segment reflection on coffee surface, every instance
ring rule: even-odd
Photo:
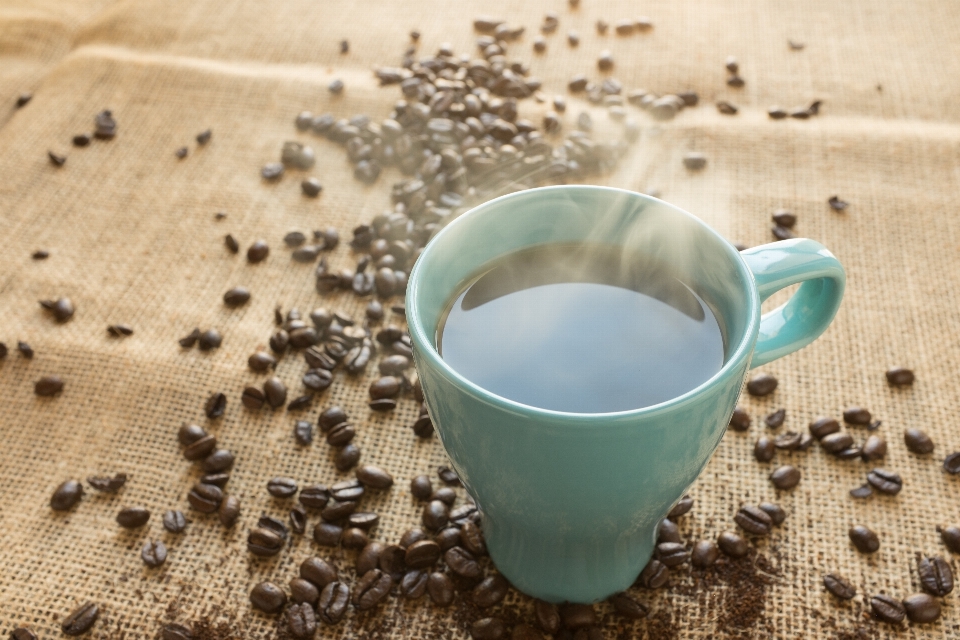
[[[543,245],[511,253],[487,264],[451,300],[438,330],[437,341],[442,358],[463,377],[492,393],[533,407],[575,413],[596,413],[625,411],[662,403],[694,389],[717,373],[724,363],[724,340],[717,320],[707,303],[679,279],[677,270],[653,258],[610,245],[578,243]]]

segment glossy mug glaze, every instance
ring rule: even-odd
[[[842,266],[825,247],[807,238],[781,241],[740,252],[699,219],[655,198],[623,190],[590,186],[560,186],[527,190],[494,199],[463,214],[431,239],[411,272],[406,299],[406,315],[426,404],[442,443],[462,481],[480,509],[487,547],[498,569],[520,591],[551,602],[595,602],[629,587],[652,555],[659,522],[698,477],[724,434],[749,369],[806,347],[829,326],[839,306],[846,278]],[[481,267],[505,253],[540,244],[579,241],[626,245],[673,262],[681,280],[693,286],[708,301],[725,331],[725,361],[721,370],[702,385],[665,403],[625,412],[584,414],[566,413],[524,405],[493,394],[465,379],[443,361],[437,350],[437,330],[447,303]],[[761,302],[785,286],[803,283],[786,304],[760,317]]]

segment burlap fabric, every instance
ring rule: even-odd
[[[529,29],[510,55],[529,61],[548,94],[561,93],[575,71],[596,77],[595,57],[609,47],[625,88],[699,91],[703,104],[660,126],[631,106],[644,134],[616,172],[597,181],[638,190],[658,189],[666,199],[700,216],[732,240],[754,245],[770,241],[769,215],[780,206],[799,214],[797,232],[831,247],[849,271],[847,294],[835,323],[815,345],[766,367],[781,383],[772,397],[742,400],[754,419],[749,434],[729,433],[693,490],[696,507],[679,521],[685,541],[716,537],[742,503],[777,500],[790,515],[749,561],[674,571],[669,590],[633,592],[652,611],[647,619],[629,624],[599,605],[606,638],[960,638],[955,594],[945,598],[941,623],[893,628],[868,619],[862,594],[917,592],[916,554],[948,554],[934,527],[958,522],[959,481],[940,470],[944,454],[959,449],[957,373],[960,363],[960,197],[959,5],[950,1],[886,2],[591,2],[572,12],[564,2],[207,2],[168,0],[146,2],[7,0],[0,8],[0,338],[11,348],[22,338],[37,351],[32,361],[12,352],[0,365],[0,531],[0,633],[26,623],[44,637],[60,637],[59,620],[84,600],[100,602],[102,615],[90,638],[154,638],[163,622],[184,621],[208,639],[282,636],[276,619],[251,611],[246,594],[265,578],[286,585],[309,554],[334,559],[352,583],[353,552],[333,552],[299,536],[275,559],[255,559],[245,549],[245,535],[261,512],[284,517],[289,506],[266,495],[265,482],[276,474],[326,484],[339,478],[325,442],[298,448],[292,438],[293,413],[243,410],[238,397],[244,385],[263,381],[246,368],[246,356],[267,343],[275,305],[307,311],[322,304],[360,315],[362,306],[352,295],[322,299],[313,289],[312,267],[292,262],[280,239],[286,231],[336,226],[344,233],[388,207],[392,169],[370,188],[355,182],[341,148],[292,127],[298,110],[385,118],[399,91],[377,87],[370,68],[398,62],[413,27],[422,31],[421,52],[450,41],[458,51],[474,52],[471,16],[497,13]],[[374,414],[365,405],[373,368],[363,379],[339,378],[305,414],[339,402],[357,422],[363,460],[388,468],[398,481],[390,492],[364,499],[383,518],[373,537],[390,542],[419,520],[419,506],[409,495],[409,479],[435,470],[446,458],[436,439],[421,442],[409,431],[417,406],[408,398],[390,415]],[[816,415],[838,416],[851,403],[871,409],[890,448],[883,466],[903,474],[903,493],[856,502],[846,491],[862,483],[870,464],[832,459],[817,447],[760,465],[751,454],[766,412],[787,410],[786,430],[802,431]],[[187,509],[185,494],[199,474],[180,454],[174,433],[184,421],[206,425],[238,458],[228,489],[243,500],[242,520],[230,531],[195,512],[185,535],[163,532],[159,518],[166,508]],[[392,598],[378,609],[322,631],[323,638],[461,638],[481,612],[459,598],[449,610]],[[287,139],[311,140],[325,191],[316,201],[301,196],[296,174],[268,186],[257,173]],[[125,471],[131,478],[119,496],[89,494],[66,516],[49,510],[49,494],[62,480]],[[117,139],[73,150],[70,136],[91,130],[95,112],[110,107],[120,124]],[[647,35],[597,37],[593,22],[636,17],[649,14],[656,27]],[[220,328],[225,344],[211,353],[180,349],[176,340],[196,326]],[[773,103],[789,107],[822,98],[822,115],[808,121],[769,121],[765,112]],[[228,231],[245,247],[260,237],[271,243],[271,257],[255,266],[223,249]],[[839,605],[820,585],[824,572],[839,572],[857,585],[858,599]],[[766,478],[773,465],[788,462],[801,468],[803,480],[794,491],[778,494]],[[876,529],[881,551],[868,557],[853,550],[846,529],[857,522]],[[115,525],[116,511],[126,505],[144,505],[154,513],[148,526],[132,533]],[[938,445],[932,457],[910,455],[901,441],[906,427],[924,428]],[[138,551],[150,538],[166,541],[170,558],[160,570],[145,570]],[[57,325],[36,302],[65,295],[77,303],[75,318]],[[547,10],[560,13],[560,27],[540,57],[530,42]],[[882,373],[893,364],[913,367],[918,379],[911,389],[888,388]],[[33,383],[47,373],[62,375],[67,389],[54,400],[34,397]],[[225,310],[220,295],[239,283],[252,289],[253,300],[240,310]],[[530,599],[512,595],[496,616],[532,621]],[[225,418],[207,422],[202,403],[215,390],[230,397]],[[298,391],[303,359],[286,357],[277,375]],[[746,87],[727,88],[723,61],[737,55]],[[708,155],[707,170],[691,175],[679,160],[688,149]],[[104,330],[115,321],[133,325],[135,335],[119,341]],[[736,117],[720,116],[711,104],[725,98],[742,107]],[[842,215],[829,210],[825,200],[836,193],[852,204]],[[49,165],[47,148],[69,154],[63,169]],[[34,91],[33,102],[15,112],[12,104],[20,91]],[[353,263],[347,246],[330,257],[335,268]],[[209,126],[214,139],[198,149],[192,136]],[[575,50],[564,42],[567,29],[577,29],[583,41]],[[536,119],[545,108],[528,99],[521,112]],[[325,91],[333,77],[347,84],[340,98]],[[586,105],[571,97],[567,127]],[[40,247],[52,252],[45,262],[29,258]],[[787,38],[807,43],[804,51],[789,51]],[[184,144],[191,155],[179,162],[172,152]],[[340,39],[350,40],[350,53],[339,54]]]

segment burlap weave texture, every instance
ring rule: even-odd
[[[934,527],[960,523],[960,480],[942,473],[941,459],[960,448],[960,217],[960,4],[946,0],[905,3],[752,0],[668,2],[538,2],[251,2],[6,0],[0,4],[0,340],[12,348],[20,338],[37,350],[31,361],[13,351],[0,364],[0,634],[27,623],[43,637],[60,637],[59,620],[84,600],[100,602],[103,612],[91,638],[154,638],[167,620],[207,625],[210,639],[276,637],[277,620],[250,610],[246,593],[264,578],[286,586],[301,560],[314,553],[335,559],[349,575],[355,554],[319,548],[305,535],[273,560],[256,560],[245,551],[245,535],[262,511],[283,518],[289,506],[266,495],[265,483],[275,475],[328,484],[338,478],[326,443],[297,448],[292,438],[293,413],[243,410],[239,391],[264,379],[246,368],[246,359],[273,331],[273,308],[342,308],[359,318],[364,305],[349,295],[324,299],[313,290],[312,267],[291,261],[280,239],[288,231],[336,226],[343,235],[388,207],[393,169],[368,188],[355,181],[342,148],[293,128],[299,110],[386,118],[399,91],[377,86],[372,67],[398,64],[412,28],[421,31],[421,53],[450,41],[457,52],[475,52],[472,16],[492,13],[528,27],[509,55],[529,62],[548,94],[566,94],[566,80],[579,71],[598,79],[595,61],[602,48],[614,52],[616,77],[628,88],[700,92],[701,105],[659,125],[633,106],[627,108],[643,127],[641,139],[603,184],[661,192],[664,199],[698,215],[729,238],[752,246],[771,241],[769,215],[780,206],[798,213],[797,233],[829,246],[848,269],[847,295],[833,327],[810,348],[762,368],[781,380],[772,397],[741,400],[754,419],[749,434],[729,432],[692,493],[697,505],[680,523],[685,542],[718,535],[742,503],[777,500],[790,514],[782,527],[756,547],[764,558],[749,570],[676,571],[669,590],[633,593],[652,610],[649,619],[630,624],[599,606],[607,638],[860,638],[959,638],[956,594],[944,598],[942,622],[894,630],[865,618],[864,594],[917,592],[916,554],[949,556]],[[303,416],[339,402],[356,421],[364,460],[387,468],[398,481],[389,493],[365,498],[364,506],[382,514],[375,538],[391,542],[419,520],[420,505],[409,496],[409,479],[445,463],[438,441],[420,442],[409,430],[418,410],[409,397],[389,416],[370,412],[365,403],[373,368],[360,380],[341,375]],[[890,448],[882,466],[900,472],[906,483],[899,496],[856,501],[846,491],[863,483],[869,464],[832,459],[817,447],[760,465],[751,454],[765,414],[783,406],[789,429],[802,432],[817,415],[836,416],[853,403],[871,409]],[[163,532],[159,518],[166,508],[187,509],[185,494],[200,473],[180,456],[175,430],[185,421],[206,425],[238,458],[228,489],[243,500],[242,520],[230,532],[197,513],[181,537]],[[392,597],[384,607],[321,631],[324,638],[465,638],[468,623],[485,614],[458,603],[448,610]],[[267,185],[258,174],[289,138],[313,145],[324,192],[316,201],[300,195],[299,172]],[[50,493],[63,480],[117,472],[130,474],[119,496],[87,494],[74,512],[55,515],[48,506]],[[94,113],[109,107],[120,123],[117,139],[72,149],[71,136],[92,130]],[[651,34],[597,37],[593,24],[642,15],[653,19]],[[216,352],[183,351],[175,341],[197,326],[218,328],[226,338]],[[822,115],[807,121],[770,121],[766,107],[792,105],[823,99]],[[262,237],[272,246],[269,259],[255,266],[223,249],[226,232],[246,246]],[[846,529],[860,522],[878,531],[882,549],[868,558],[852,549]],[[825,572],[839,572],[858,586],[858,599],[839,605],[821,587]],[[113,521],[119,507],[143,504],[154,513],[147,528],[128,533]],[[766,477],[774,465],[789,462],[804,476],[796,490],[778,495]],[[924,428],[938,445],[931,457],[907,453],[901,434],[908,427]],[[171,557],[160,570],[145,570],[138,551],[151,538],[165,540]],[[73,320],[57,325],[36,302],[68,295],[78,307]],[[541,56],[530,46],[544,13],[558,11],[561,25]],[[62,375],[67,389],[53,400],[34,397],[33,382],[48,373]],[[602,110],[570,96],[564,126],[589,109],[602,132],[614,132]],[[882,373],[897,364],[918,372],[912,388],[889,388]],[[221,294],[234,285],[248,286],[254,298],[239,311],[223,308]],[[225,418],[207,422],[202,403],[215,390],[230,397]],[[530,599],[511,596],[503,614],[510,622],[532,619]],[[744,89],[726,87],[723,60],[732,53],[740,60]],[[298,392],[301,358],[286,357],[276,371]],[[693,175],[679,160],[690,149],[707,154],[708,167]],[[119,341],[104,328],[116,322],[130,323],[136,334]],[[738,116],[722,116],[711,105],[721,98],[739,105]],[[547,107],[527,99],[520,111],[537,122]],[[844,214],[831,211],[825,201],[836,193],[852,204]],[[353,264],[348,246],[329,257],[335,267]],[[69,155],[61,169],[49,165],[47,148]],[[325,88],[334,77],[344,79],[344,95],[332,97]],[[199,149],[192,137],[210,126],[213,141]],[[27,107],[12,109],[21,91],[35,93]],[[765,583],[746,598],[738,593],[745,582]],[[566,45],[567,29],[581,33],[579,48]],[[789,51],[787,38],[807,43],[803,51]],[[41,247],[52,253],[44,262],[29,257]],[[181,145],[191,150],[181,162],[172,153]],[[350,40],[350,53],[339,54],[339,40]]]

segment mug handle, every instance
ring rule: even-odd
[[[750,368],[763,365],[800,349],[809,344],[824,332],[833,319],[839,307],[845,287],[845,271],[834,255],[821,244],[812,240],[800,238],[771,243],[742,251],[740,255],[753,274],[761,303],[781,289],[792,284],[803,283],[794,295],[783,305],[761,317],[758,338]]]

